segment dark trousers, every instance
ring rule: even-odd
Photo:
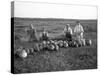
[[[49,40],[49,36],[48,38],[47,34],[43,34],[41,38],[41,40],[45,40],[45,41]]]
[[[70,33],[66,33],[65,36],[66,40],[68,41],[72,41],[72,35]]]

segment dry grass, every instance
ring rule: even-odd
[[[48,51],[34,52],[34,54],[33,55],[29,55],[27,58],[23,59],[18,58],[14,58],[14,73],[27,73],[38,72],[42,72],[59,71],[73,70],[88,69],[93,69],[97,68],[97,28],[96,21],[81,21],[81,24],[82,22],[84,28],[85,28],[86,33],[85,34],[85,38],[89,38],[92,39],[93,44],[90,46],[75,48],[60,48],[60,50],[58,51]],[[48,31],[51,36],[57,36],[57,34],[61,32],[63,29],[65,24],[70,23],[73,29],[75,27],[74,23],[76,22],[74,21],[51,21],[53,20],[49,21],[41,21],[37,20],[39,21],[33,20],[22,20],[19,19],[15,20],[15,34],[17,35],[21,33],[25,27],[26,27],[30,24],[33,23],[37,30],[38,36],[43,29],[42,28],[45,24],[45,28],[46,27]],[[28,47],[33,47],[34,43],[22,42],[18,40],[15,40],[15,45],[18,46],[22,45],[22,46],[26,47],[30,48]],[[17,27],[19,26],[24,26],[22,27]],[[23,34],[25,34],[24,31]]]

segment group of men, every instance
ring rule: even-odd
[[[83,35],[84,31],[83,27],[78,20],[77,22],[76,20],[76,25],[73,31],[72,28],[71,29],[70,24],[67,24],[64,29],[63,33],[65,36],[67,40],[68,38],[68,41],[72,41],[72,36],[75,36],[74,40],[75,39],[83,39]]]
[[[75,36],[75,39],[83,39],[83,35],[84,31],[83,27],[78,20],[77,22],[76,20],[76,25],[74,29],[74,31],[71,27],[70,24],[67,24],[64,28],[64,29],[62,33],[62,35],[66,36],[65,37],[68,41],[72,41],[72,36]],[[40,38],[43,40],[48,40],[49,39],[49,35],[48,32],[44,29],[46,28],[43,28],[43,32],[41,33]],[[33,31],[32,32],[31,36],[35,36],[31,38],[36,38],[36,30],[32,24],[31,23],[31,28],[29,28]]]

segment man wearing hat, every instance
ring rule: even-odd
[[[48,35],[48,31],[47,33],[44,27],[43,26],[43,31],[41,35],[40,34],[41,39],[40,37],[41,40],[46,40],[46,42],[49,38]]]
[[[84,31],[83,26],[79,23],[81,22],[77,21],[76,24],[74,31],[74,33],[77,39],[83,39],[83,35]]]
[[[27,34],[28,33],[30,37],[30,41],[38,41],[37,35],[36,34],[36,30],[33,25],[34,24],[31,24],[29,30],[27,30]]]
[[[70,24],[67,24],[64,29],[63,34],[64,32],[65,37],[68,41],[72,41],[72,33],[73,35],[72,28],[71,29]]]
[[[77,20],[76,25],[74,30],[75,40],[77,40],[80,45],[84,45],[85,47],[85,39],[83,37],[84,30],[82,25],[81,25],[79,21],[78,22]]]

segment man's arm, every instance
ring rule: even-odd
[[[72,36],[73,32],[71,28],[69,28],[68,30]]]
[[[81,32],[84,32],[83,26],[81,24]]]
[[[64,33],[67,31],[66,27],[65,27],[62,33],[62,34],[66,34]]]

